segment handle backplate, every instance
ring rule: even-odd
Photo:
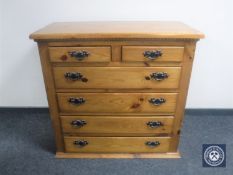
[[[157,128],[164,125],[163,124],[163,123],[159,121],[150,121],[146,123],[148,127],[149,126],[151,128]]]
[[[83,76],[81,73],[77,72],[66,72],[64,75],[65,78],[69,80],[75,81],[78,80],[82,80]]]
[[[75,120],[71,122],[71,124],[73,127],[80,128],[87,124],[88,123],[84,120]]]
[[[144,143],[146,144],[144,145],[154,148],[152,147],[156,147],[160,145],[160,142],[158,141],[148,141]]]
[[[150,78],[155,80],[160,81],[165,79],[168,78],[168,74],[165,72],[155,72],[151,74],[150,73]]]
[[[156,50],[152,51],[146,51],[143,53],[144,57],[148,58],[150,60],[155,60],[157,58],[162,56],[162,51]]]
[[[81,73],[77,72],[66,72],[64,75],[64,77],[68,80],[74,81],[78,81],[87,82],[88,80],[88,79],[84,77]]]
[[[69,103],[75,105],[79,105],[84,104],[86,100],[84,98],[80,97],[70,97],[68,100]]]
[[[90,53],[86,51],[82,50],[80,51],[71,51],[67,53],[70,55],[70,56],[75,58],[79,61],[81,61],[90,55]]]
[[[83,147],[87,145],[88,145],[88,141],[84,140],[76,140],[72,143],[75,145],[80,146],[78,147]]]
[[[167,101],[163,98],[152,98],[148,100],[149,102],[150,103],[156,106],[162,105],[162,104],[166,102]]]

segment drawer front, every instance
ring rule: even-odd
[[[57,94],[60,111],[66,113],[72,112],[75,113],[101,113],[131,113],[135,112],[136,113],[174,113],[176,105],[177,93],[59,93]]]
[[[147,68],[139,67],[123,67],[125,68],[119,67],[53,67],[54,72],[56,88],[93,88],[91,89],[97,88],[120,89],[124,88],[125,89],[142,89],[149,88],[154,89],[158,88],[169,89],[174,89],[179,87],[179,83],[181,71],[181,67],[145,67]]]
[[[51,47],[49,48],[50,60],[52,62],[110,62],[111,58],[111,47]]]
[[[123,46],[122,51],[122,60],[126,62],[139,62],[143,61],[158,62],[181,62],[183,58],[184,47],[169,47],[149,46]]]
[[[93,152],[96,153],[136,153],[141,152],[139,153],[160,152],[167,152],[169,148],[169,146],[170,138],[168,137],[66,137],[64,138],[65,148],[66,152],[70,152],[89,153]]]
[[[170,133],[172,128],[173,121],[173,117],[172,116],[162,117],[163,116],[157,117],[150,117],[146,116],[140,117],[135,117],[131,116],[129,117],[123,116],[119,117],[111,116],[103,116],[105,117],[99,116],[61,116],[62,127],[64,133],[91,133],[93,134],[98,133],[125,134],[123,133],[131,134],[142,133],[140,134],[157,133]]]

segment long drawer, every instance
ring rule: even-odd
[[[185,47],[163,46],[123,46],[122,51],[122,60],[126,62],[143,62],[147,61],[152,62],[181,62],[183,58],[184,48]]]
[[[169,148],[170,141],[170,137],[64,137],[65,148],[66,152],[92,153],[138,153],[138,152],[142,153],[163,152],[167,152]]]
[[[173,117],[171,116],[165,116],[167,117],[159,116],[154,116],[150,117],[146,116],[139,117],[129,116],[131,117],[121,116],[103,116],[105,117],[99,116],[61,116],[62,127],[64,133],[87,133],[96,134],[100,133],[123,134],[140,134],[146,134],[161,133],[159,134],[166,133],[170,133],[172,128],[173,121]]]
[[[78,112],[85,113],[143,113],[174,113],[176,105],[177,97],[177,93],[57,93],[59,107],[61,112],[70,113],[80,113]]]
[[[95,89],[99,88],[120,89],[154,89],[158,88],[167,89],[174,89],[179,87],[179,83],[181,71],[181,67],[123,67],[63,67],[53,67],[56,88],[90,88]]]

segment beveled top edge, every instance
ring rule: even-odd
[[[176,22],[172,21],[173,22],[157,21],[126,21],[122,22],[62,22],[54,23],[50,24],[43,28],[31,34],[29,38],[36,40],[52,40],[75,39],[103,39],[101,38],[110,39],[125,39],[129,38],[130,39],[134,38],[141,39],[145,38],[146,39],[198,39],[204,38],[204,34],[192,28],[187,25],[180,22]]]

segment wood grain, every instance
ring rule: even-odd
[[[175,112],[175,110],[177,95],[176,93],[57,93],[57,95],[60,111],[64,113],[101,113],[99,112],[106,113],[156,113],[171,113]],[[70,97],[80,98],[84,98],[86,102],[80,105],[74,105],[69,103],[68,101]],[[152,98],[163,98],[167,101],[159,106],[155,106],[147,101]]]
[[[171,116],[161,117],[163,116],[149,116],[151,117],[145,116],[129,116],[131,117],[125,116],[61,116],[62,127],[64,133],[84,133],[97,134],[101,133],[120,134],[129,134],[127,135],[134,134],[150,134],[159,133],[161,134],[166,133],[170,133],[173,125],[173,117]],[[77,120],[82,120],[86,122],[85,126],[80,127],[76,127],[70,123]],[[153,128],[150,127],[146,124],[151,121],[154,122],[161,122],[163,126],[160,126]]]
[[[49,106],[50,116],[55,133],[55,135],[56,147],[57,151],[64,151],[64,146],[62,132],[61,128],[57,101],[53,76],[52,70],[51,69],[51,65],[49,61],[48,46],[46,43],[38,43],[39,52],[40,56],[40,59],[42,67],[43,77],[44,79],[47,96]]]
[[[111,60],[111,48],[109,47],[49,47],[50,59],[51,62],[79,62],[77,63],[84,62],[110,62]],[[76,59],[75,57],[71,57],[69,53],[69,52],[73,51],[77,51],[75,52],[81,51],[85,51],[89,53],[89,55],[83,59],[81,60]],[[63,58],[64,56],[65,58],[65,59]]]
[[[176,22],[168,21],[170,22],[160,21],[141,21],[139,22],[127,21],[124,22],[66,22],[54,23],[47,26],[30,35],[30,39],[40,40],[44,39],[48,40],[57,39],[55,40],[62,39],[79,39],[81,38],[86,39],[101,38],[99,39],[120,38],[164,38],[168,39],[177,38],[184,39],[182,38],[197,39],[205,37],[202,33],[180,22]]]
[[[149,153],[166,152],[168,151],[169,145],[170,137],[64,137],[65,147],[66,152],[70,152],[89,153]],[[84,140],[88,142],[88,145],[84,146],[85,147],[80,147],[74,144],[75,143],[73,142],[77,140]],[[148,141],[159,141],[160,145],[156,147],[150,147],[145,144]]]
[[[163,46],[165,47],[157,46],[123,46],[122,51],[122,60],[126,62],[146,62],[144,61],[153,62],[178,62],[182,61],[183,57],[183,53],[184,49],[183,47],[173,47]],[[146,51],[161,51],[162,55],[157,58],[153,60],[147,58],[142,54]]]
[[[148,88],[152,89],[156,89],[160,88],[165,89],[174,89],[179,87],[179,83],[181,68],[179,67],[155,67],[151,68],[129,67],[121,68],[123,67],[53,67],[55,80],[56,88],[73,89],[77,88],[80,89],[87,89],[85,88],[94,89],[148,89]],[[85,82],[79,80],[75,81],[67,80],[64,76],[67,72],[80,73],[89,81]],[[164,72],[168,74],[168,78],[163,80],[159,81],[153,79],[147,80],[146,77],[150,77],[151,73]]]
[[[115,46],[120,47],[120,49],[124,46],[158,46],[160,47],[165,46],[184,47],[186,42],[190,40],[174,39],[164,39],[162,40],[158,38],[159,39],[147,38],[142,38],[126,39],[128,38],[120,39],[114,39],[116,40],[111,39],[107,39],[101,38],[103,39],[85,39],[65,40],[51,40],[48,42],[48,46],[51,47],[94,47],[99,46],[103,47]],[[119,53],[116,54],[113,50],[113,54],[117,57]]]
[[[172,130],[173,135],[169,151],[171,151],[171,152],[178,149],[179,142],[184,114],[186,102],[188,91],[190,78],[191,76],[192,66],[194,58],[195,49],[196,47],[196,42],[187,42],[185,47],[184,60],[184,65],[182,69],[182,76],[180,84],[180,88],[181,87],[176,108],[175,118],[175,122],[173,126],[173,132]]]

